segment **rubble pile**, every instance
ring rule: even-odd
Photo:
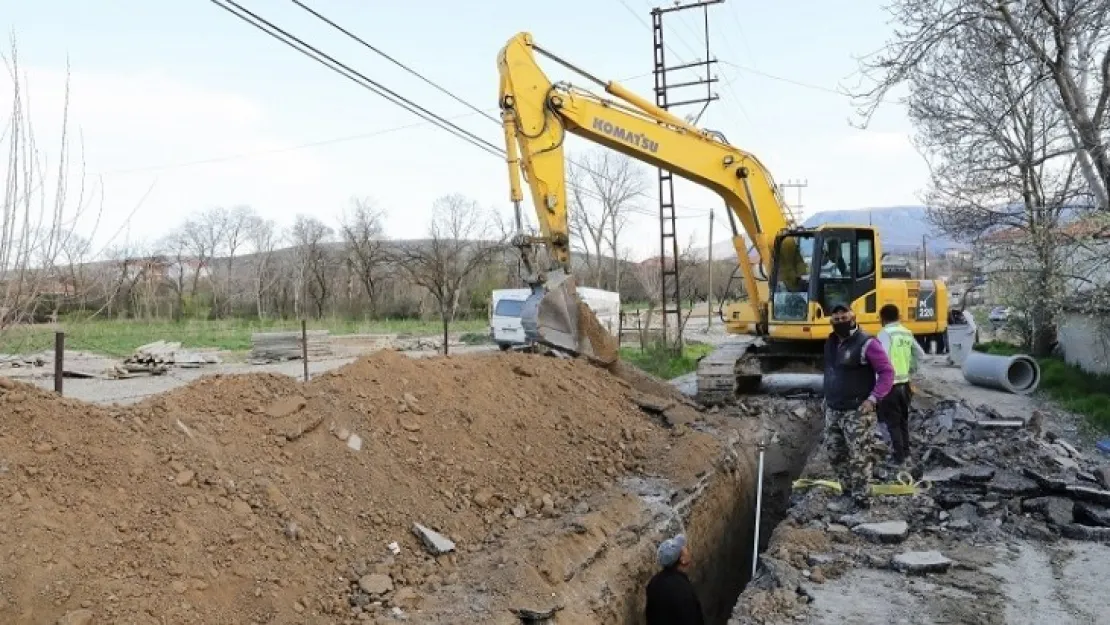
[[[650,404],[631,383],[583,362],[516,354],[466,358],[413,359],[385,350],[303,384],[277,374],[214,376],[132,406],[103,408],[50,394],[0,377],[0,555],[0,622],[53,622],[92,615],[94,622],[353,623],[403,617],[421,609],[437,590],[466,585],[474,602],[496,602],[496,586],[479,598],[468,584],[492,585],[467,566],[476,558],[490,559],[513,536],[580,507],[586,499],[628,475],[645,474],[693,483],[708,459],[720,454],[720,442],[680,424],[668,425],[639,406]],[[683,404],[669,400],[653,406],[680,419]],[[511,582],[525,588],[537,575]]]
[[[309,360],[317,360],[331,357],[332,353],[329,330],[312,330],[306,332],[304,337],[300,331],[252,333],[251,338],[252,347],[248,358],[250,363],[263,364],[293,360],[298,360],[304,357],[306,350]]]
[[[994,527],[1035,539],[1051,539],[1061,535],[1074,539],[1110,542],[1110,463],[1089,457],[1051,431],[1042,431],[1040,414],[1031,415],[1028,428],[1021,420],[1003,419],[987,405],[973,409],[964,403],[944,399],[931,411],[919,411],[912,417],[914,441],[921,452],[917,478],[931,486],[929,494],[936,505],[936,527],[943,529],[965,531]]]
[[[0,354],[0,368],[17,368],[44,367],[48,362],[47,358],[38,354],[26,355],[4,354]]]
[[[108,373],[111,377],[125,378],[138,373],[147,373],[151,375],[161,375],[169,371],[171,367],[195,368],[210,364],[218,364],[222,361],[215,352],[194,351],[184,350],[180,342],[167,342],[161,340],[138,347],[120,364],[112,368]]]
[[[848,498],[821,487],[794,490],[784,522],[775,529],[760,560],[760,571],[741,596],[729,625],[745,625],[787,622],[802,617],[815,595],[815,587],[856,568],[882,569],[907,575],[946,574],[968,555],[973,545],[1005,544],[1017,539],[1052,543],[1062,538],[1110,543],[1110,462],[1089,456],[1044,427],[1042,415],[1034,412],[1028,420],[1004,418],[989,406],[972,407],[956,400],[939,400],[930,409],[914,409],[911,417],[912,457],[908,471],[920,489],[916,495],[874,497],[869,508],[857,508]],[[823,449],[809,461],[804,476],[815,479],[836,479]],[[887,466],[876,468],[876,481],[889,483],[905,476],[905,470]]]

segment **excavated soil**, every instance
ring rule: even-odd
[[[459,581],[460,571],[509,527],[571,512],[590,494],[610,487],[623,475],[647,473],[687,484],[722,450],[717,439],[682,426],[685,405],[670,407],[670,423],[642,408],[645,394],[675,396],[659,381],[623,372],[632,382],[583,362],[517,354],[464,358],[411,359],[391,352],[381,352],[303,384],[278,375],[215,376],[133,406],[107,409],[56,396],[0,378],[0,622],[6,623],[185,623],[335,623],[385,619],[392,608],[415,612],[429,593]],[[457,543],[456,552],[432,558],[411,530],[415,522],[439,531]]]

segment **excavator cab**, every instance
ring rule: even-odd
[[[772,338],[811,340],[825,336],[829,311],[840,303],[854,308],[861,324],[878,314],[877,286],[881,277],[878,265],[875,232],[872,228],[857,228],[842,226],[826,226],[821,228],[789,230],[777,236],[774,244],[776,263],[772,267],[768,311],[769,325],[776,327]]]

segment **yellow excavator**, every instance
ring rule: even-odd
[[[889,302],[898,305],[905,325],[918,336],[936,335],[946,330],[948,300],[942,281],[891,280],[882,278],[881,245],[873,226],[835,225],[807,228],[796,225],[769,172],[755,156],[729,144],[719,132],[700,129],[614,82],[604,82],[537,45],[529,33],[518,33],[499,51],[500,105],[517,230],[514,243],[520,250],[533,292],[522,308],[522,324],[530,341],[608,364],[618,357],[614,348],[575,293],[575,281],[571,273],[564,140],[569,132],[709,188],[724,199],[747,299],[729,307],[728,329],[735,334],[755,334],[755,340],[737,338],[701,361],[698,372],[699,398],[712,402],[726,399],[757,384],[761,374],[798,362],[819,366],[823,343],[831,331],[827,315],[836,304],[849,304],[865,331],[879,331],[878,309]],[[537,63],[537,53],[600,86],[611,99],[564,82],[552,83]],[[530,188],[541,235],[528,236],[523,232],[521,172]],[[745,234],[759,254],[759,264],[749,263]],[[547,267],[537,266],[540,247],[548,251]]]

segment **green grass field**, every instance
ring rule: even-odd
[[[620,353],[621,359],[632,364],[646,372],[663,379],[671,379],[691,372],[696,369],[698,359],[712,351],[712,346],[703,344],[687,344],[680,355],[659,347],[649,347],[643,351],[638,348],[621,348]]]
[[[1055,357],[1037,358],[1042,374],[1039,389],[1065,409],[1085,417],[1090,426],[1102,432],[1110,432],[1110,376],[1090,374]],[[1011,355],[1021,352],[1016,346],[1007,343],[995,342],[988,342],[976,346],[976,350],[992,354]]]
[[[61,322],[57,325],[17,326],[0,331],[0,353],[12,354],[34,352],[53,348],[55,331],[59,329],[66,332],[66,349],[94,352],[112,356],[125,356],[141,345],[159,340],[178,341],[187,347],[242,351],[250,349],[250,337],[253,332],[300,330],[300,322],[293,320],[191,320],[182,322],[129,320],[88,320]],[[308,321],[309,330],[328,330],[334,335],[385,333],[389,334],[438,335],[442,329],[437,321],[401,320],[358,321],[343,319],[325,319]],[[451,332],[482,334],[487,330],[487,322],[483,319],[457,321],[451,325]]]

